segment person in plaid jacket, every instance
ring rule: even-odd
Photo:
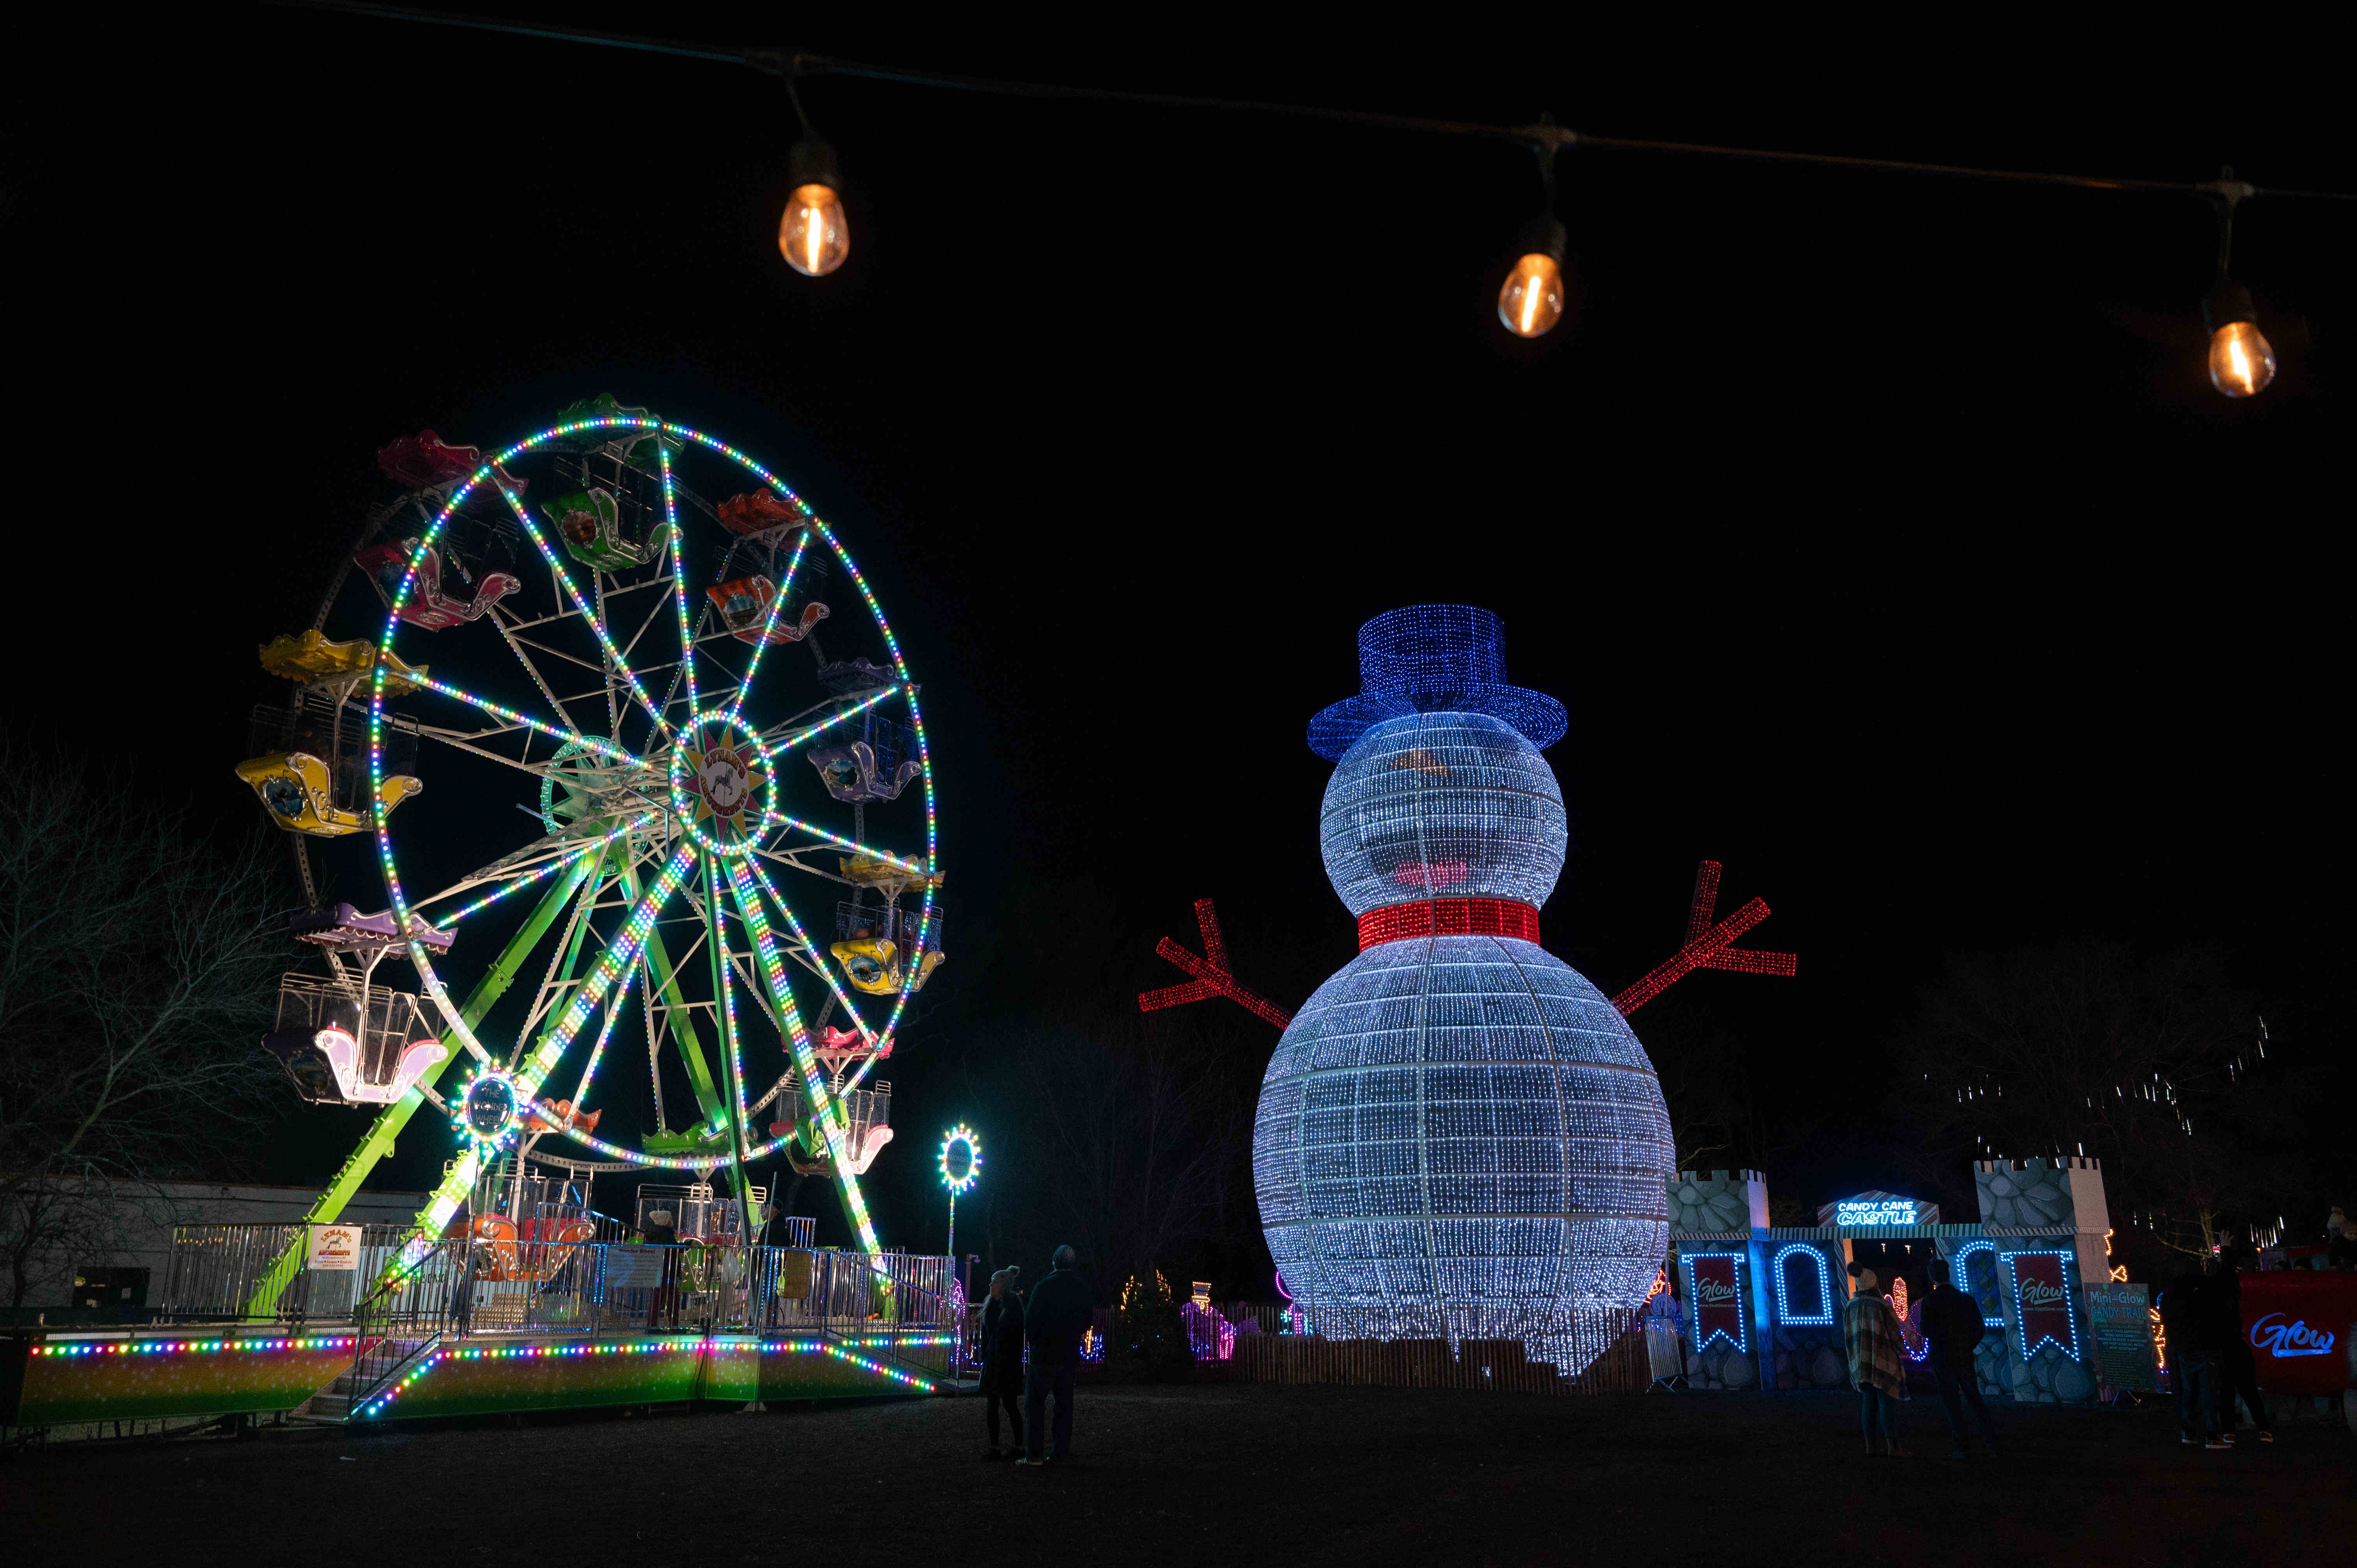
[[[1877,1273],[1854,1263],[1849,1268],[1858,1285],[1845,1316],[1845,1336],[1851,1380],[1860,1391],[1862,1422],[1867,1455],[1908,1456],[1895,1441],[1895,1403],[1907,1396],[1901,1360],[1903,1333],[1897,1316],[1882,1294]],[[1882,1447],[1875,1446],[1878,1426]]]

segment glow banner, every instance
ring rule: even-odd
[[[1707,1347],[1715,1337],[1723,1337],[1740,1350],[1746,1340],[1739,1286],[1740,1256],[1734,1254],[1708,1254],[1693,1257],[1688,1263],[1693,1286],[1694,1343],[1697,1351]]]
[[[2014,1273],[2021,1352],[2025,1359],[2035,1355],[2042,1344],[2050,1340],[2075,1360],[2079,1357],[2077,1339],[2068,1289],[2065,1255],[2054,1252],[2019,1252],[2007,1255]]]
[[[2243,1333],[2255,1361],[2258,1386],[2266,1392],[2334,1394],[2351,1387],[2352,1379],[2347,1346],[2357,1326],[2357,1273],[2288,1271],[2241,1274],[2239,1281]]]

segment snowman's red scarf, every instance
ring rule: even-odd
[[[1359,918],[1359,944],[1361,951],[1378,944],[1432,936],[1482,935],[1514,938],[1536,943],[1539,940],[1539,912],[1534,907],[1518,901],[1481,898],[1425,900],[1371,910]]]

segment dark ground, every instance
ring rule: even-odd
[[[982,1407],[973,1399],[792,1407],[767,1415],[711,1413],[297,1436],[25,1455],[0,1466],[0,1515],[15,1562],[102,1559],[135,1541],[181,1561],[309,1561],[396,1554],[411,1561],[785,1562],[832,1538],[831,1556],[887,1563],[939,1552],[963,1561],[1235,1563],[1645,1561],[1724,1564],[1824,1560],[1828,1549],[1889,1563],[2084,1562],[2187,1563],[2341,1560],[2357,1531],[2350,1434],[2311,1420],[2228,1454],[2179,1448],[2169,1412],[2000,1411],[2001,1455],[1950,1463],[1938,1406],[1920,1400],[1905,1411],[1901,1438],[1914,1458],[1865,1460],[1849,1395],[1561,1398],[1352,1388],[1222,1384],[1084,1389],[1071,1468],[1037,1472],[980,1463]]]

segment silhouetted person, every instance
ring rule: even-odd
[[[1092,1326],[1094,1307],[1094,1289],[1077,1273],[1077,1254],[1071,1245],[1062,1245],[1054,1253],[1054,1270],[1034,1288],[1025,1309],[1024,1332],[1031,1348],[1026,1402],[1028,1417],[1028,1455],[1016,1463],[1038,1467],[1049,1460],[1067,1461],[1071,1455],[1074,1373],[1082,1337]],[[1052,1449],[1043,1458],[1042,1446],[1046,1437],[1045,1403],[1051,1388],[1056,1397]]]
[[[1859,1286],[1846,1312],[1845,1336],[1851,1378],[1861,1395],[1861,1417],[1867,1455],[1909,1456],[1895,1442],[1895,1403],[1906,1396],[1900,1359],[1903,1352],[1901,1327],[1894,1309],[1882,1295],[1875,1272],[1851,1264]],[[1875,1447],[1878,1427],[1883,1447]]]
[[[999,1416],[1002,1403],[1010,1421],[1014,1445],[1018,1451],[1026,1448],[1024,1416],[1017,1402],[1023,1391],[1025,1310],[1014,1287],[1019,1270],[1011,1265],[991,1275],[988,1299],[982,1315],[980,1337],[982,1365],[979,1392],[985,1397],[989,1446],[984,1457],[989,1461],[1002,1457],[999,1447]]]
[[[656,1287],[651,1292],[648,1326],[652,1330],[669,1327],[677,1307],[680,1254],[676,1247],[675,1213],[670,1208],[656,1208],[647,1213],[644,1232],[646,1245],[665,1249],[660,1254],[661,1273]]]
[[[1922,1306],[1922,1326],[1938,1389],[1951,1425],[1953,1444],[1951,1457],[1961,1458],[1966,1455],[1963,1406],[1968,1402],[1976,1413],[1984,1441],[1993,1449],[1996,1441],[1992,1421],[1978,1388],[1974,1352],[1986,1333],[1986,1323],[1977,1299],[1953,1286],[1935,1265],[1931,1276],[1930,1293]]]
[[[2194,1265],[2186,1264],[2162,1290],[2157,1304],[2165,1335],[2180,1422],[2180,1444],[2222,1449],[2232,1445],[2220,1435],[2214,1387],[2221,1359],[2214,1329],[2215,1309],[2208,1299],[2210,1283]]]
[[[2235,1408],[2237,1398],[2249,1411],[2260,1442],[2272,1444],[2275,1439],[2266,1404],[2257,1386],[2255,1360],[2243,1322],[2240,1275],[2256,1260],[2245,1243],[2237,1243],[2222,1254],[2219,1273],[2209,1283],[2218,1317],[2217,1329],[2225,1348],[2217,1385],[2221,1432],[2231,1440],[2239,1424]]]

